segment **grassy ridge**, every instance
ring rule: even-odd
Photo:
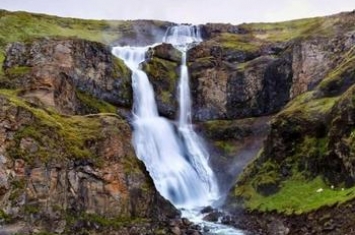
[[[249,196],[249,200],[245,200],[245,207],[251,210],[255,210],[267,212],[275,210],[280,213],[291,214],[300,214],[312,211],[323,206],[331,206],[336,204],[340,204],[355,198],[355,188],[344,189],[340,188],[332,188],[325,184],[323,180],[319,177],[311,180],[293,178],[284,182],[283,182],[278,192],[269,196],[262,195],[256,192],[252,185],[246,185],[240,188],[236,188],[234,192],[237,195]]]
[[[11,12],[0,10],[0,47],[3,48],[8,43],[18,41],[32,40],[33,38],[53,36],[76,37],[104,43],[108,44],[119,38],[120,34],[130,29],[130,23],[126,21],[115,21],[93,20],[87,20],[71,18],[64,18],[53,16],[23,12]]]

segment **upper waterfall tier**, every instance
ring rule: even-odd
[[[199,43],[203,41],[201,36],[201,32],[199,27],[194,25],[179,25],[168,28],[162,42],[171,44],[180,50],[186,51],[197,43]]]

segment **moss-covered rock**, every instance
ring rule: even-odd
[[[354,88],[352,87],[340,97],[325,98],[319,99],[314,97],[312,93],[303,95],[289,104],[286,109],[276,116],[271,123],[271,130],[264,144],[264,149],[260,154],[243,172],[229,197],[230,202],[235,208],[242,207],[253,210],[262,211],[269,211],[276,210],[280,213],[292,214],[297,213],[306,213],[324,206],[348,201],[353,199],[354,184],[352,150],[353,141],[351,135],[354,124],[352,119],[354,106],[353,101]],[[340,190],[343,186],[351,187],[345,191]]]
[[[5,187],[5,191],[0,190],[0,195],[3,212],[15,221],[31,222],[33,226],[38,226],[54,233],[57,228],[53,223],[60,225],[65,219],[67,214],[77,215],[84,213],[94,216],[101,216],[110,221],[114,218],[126,218],[127,223],[137,218],[149,218],[163,219],[166,215],[173,216],[177,213],[171,205],[159,196],[143,165],[136,157],[131,144],[131,132],[127,122],[113,114],[100,114],[84,116],[64,116],[50,109],[43,109],[32,105],[18,96],[16,91],[10,90],[0,90],[0,97],[1,108],[0,113],[0,140],[1,146],[0,153],[2,164],[0,168],[1,182],[9,182],[5,185],[0,185],[0,188]],[[69,229],[72,224],[63,225]]]
[[[152,49],[152,57],[143,64],[143,69],[147,74],[153,87],[155,93],[158,110],[160,114],[168,117],[174,119],[177,108],[177,100],[176,98],[177,92],[176,88],[178,83],[179,75],[179,68],[181,61],[178,60],[181,53],[171,46],[172,45],[164,44]],[[166,51],[167,52],[162,54],[162,51]],[[166,56],[161,56],[164,54]]]
[[[63,113],[69,114],[78,113],[83,113],[79,106],[85,105],[84,97],[79,95],[85,93],[102,100],[117,106],[130,107],[132,103],[132,94],[130,74],[131,73],[121,60],[114,57],[111,53],[110,48],[102,44],[83,40],[63,39],[39,39],[29,43],[15,43],[8,47],[4,67],[5,72],[1,82],[5,87],[21,89],[21,95],[25,98],[34,102],[40,102],[44,105],[54,108]],[[78,89],[81,93],[76,93],[74,89]]]

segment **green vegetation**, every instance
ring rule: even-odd
[[[216,38],[216,41],[221,44],[222,47],[226,49],[238,50],[241,51],[254,52],[258,50],[261,46],[262,45],[261,41],[254,38],[253,35],[249,34],[238,34],[226,33],[222,33],[221,35]]]
[[[4,10],[0,10],[0,48],[4,48],[5,45],[11,42],[33,40],[34,38],[55,36],[72,37],[76,37],[109,44],[120,37],[120,32],[130,30],[131,28],[130,22],[122,21],[87,20],[71,18],[64,18],[53,16],[23,12],[9,12]]]
[[[245,207],[250,210],[267,211],[273,211],[275,210],[280,213],[291,214],[300,214],[312,211],[313,210],[321,208],[323,206],[330,206],[346,202],[355,198],[355,188],[343,189],[338,188],[333,190],[328,184],[327,186],[320,177],[318,177],[311,180],[307,180],[304,178],[292,179],[282,182],[278,192],[269,196],[265,196],[258,194],[254,188],[250,185],[246,185],[241,188],[236,188],[234,193],[237,195],[248,195],[249,199],[245,201]]]
[[[156,57],[154,57],[149,63],[145,63],[144,66],[144,70],[148,72],[153,78],[159,80],[163,80],[167,79],[171,81],[175,82],[178,77],[178,75],[176,72],[176,70],[178,66],[175,62],[173,62]]]
[[[178,77],[176,70],[179,66],[174,62],[173,62],[156,57],[155,56],[152,60],[144,64],[144,69],[147,73],[149,77],[160,100],[165,103],[173,103],[175,102],[173,94],[175,94],[175,88],[177,83]]]
[[[1,209],[0,210],[0,223],[3,222],[5,222],[6,223],[11,221],[11,216],[10,216]]]
[[[31,163],[35,157],[40,157],[45,162],[54,158],[59,159],[69,157],[76,159],[88,158],[98,162],[97,156],[95,154],[95,149],[91,149],[90,146],[94,143],[101,140],[104,136],[97,130],[101,130],[103,125],[97,116],[64,116],[50,110],[45,110],[33,107],[19,98],[14,90],[0,90],[0,94],[5,96],[15,106],[20,107],[28,111],[34,115],[34,119],[32,125],[23,126],[14,136],[17,146],[13,146],[10,149],[10,154],[14,157],[22,158]],[[34,153],[29,150],[24,150],[19,147],[21,140],[26,138],[33,140],[38,149]]]
[[[36,214],[40,212],[40,210],[38,206],[34,205],[25,204],[24,207],[24,211],[25,213],[30,215],[32,214]]]
[[[30,73],[31,67],[23,66],[13,66],[15,67],[8,68],[6,71],[7,75],[9,75],[11,77],[15,77],[24,75],[28,73],[29,71]]]
[[[232,154],[236,152],[237,151],[237,147],[236,143],[235,143],[232,141],[216,141],[215,140],[214,145],[217,147],[223,150],[224,153],[228,155],[228,154]]]
[[[126,66],[122,60],[116,57],[113,57],[114,61],[114,66],[115,66],[114,70],[118,73],[116,75],[117,77],[126,78],[131,77],[131,73],[130,69]]]
[[[349,79],[354,80],[355,80],[355,46],[353,46],[342,58],[342,60],[338,63],[336,68],[330,71],[330,72],[323,81],[319,84],[318,88],[326,93],[330,93],[330,95],[334,95],[332,93],[340,90],[340,89]]]
[[[3,73],[2,68],[4,57],[4,51],[7,44],[14,42],[24,42],[31,41],[37,38],[46,37],[74,37],[99,42],[106,44],[110,44],[123,36],[121,35],[132,33],[132,25],[130,21],[118,21],[96,20],[88,20],[72,18],[64,18],[42,14],[29,13],[25,12],[11,12],[3,10],[0,10],[0,78]],[[13,71],[17,73],[22,71]]]
[[[116,113],[116,107],[104,101],[98,99],[84,92],[78,91],[76,91],[76,94],[78,98],[82,103],[84,105],[93,113]]]
[[[319,115],[329,113],[331,109],[336,103],[339,99],[339,97],[329,97],[316,99],[312,99],[313,93],[314,92],[308,92],[299,96],[289,103],[283,111],[281,111],[279,115],[294,116],[295,114],[300,115],[306,117],[310,117],[315,113]]]
[[[5,52],[2,50],[0,50],[0,79],[4,76],[4,72],[2,66],[3,68],[3,64],[5,59]]]
[[[243,172],[239,178],[238,183],[231,195],[237,205],[241,205],[249,210],[268,211],[276,211],[280,213],[291,214],[295,213],[298,214],[305,213],[319,208],[323,206],[330,205],[350,200],[355,198],[355,188],[343,191],[338,189],[336,190],[331,189],[323,176],[325,170],[318,165],[325,160],[328,155],[329,138],[327,135],[327,130],[318,131],[314,126],[308,126],[313,124],[320,125],[325,118],[332,110],[335,105],[338,101],[340,97],[322,98],[315,99],[313,92],[308,92],[293,100],[274,119],[272,134],[273,138],[280,139],[279,147],[270,148],[267,156],[262,151],[255,159]],[[322,187],[323,192],[316,192]]]
[[[329,36],[335,32],[334,26],[338,20],[336,17],[318,17],[314,18],[310,18],[283,22],[273,23],[258,23],[244,24],[240,25],[241,28],[251,32],[255,38],[274,42],[278,41],[280,42],[294,39],[299,38],[305,38],[309,37],[313,35],[324,36]]]
[[[252,23],[239,25],[240,29],[246,32],[242,34],[224,33],[221,34],[215,39],[217,43],[220,43],[223,48],[228,49],[244,51],[252,53],[256,51],[268,42],[282,42],[300,38],[307,38],[314,35],[321,36],[330,36],[336,32],[334,26],[338,20],[337,18],[327,17],[320,17],[318,18],[312,18],[282,22],[274,23]]]
[[[323,157],[326,156],[328,149],[328,138],[317,138],[309,136],[305,136],[302,142],[297,144],[294,151],[294,155],[288,157],[282,162],[277,163],[270,159],[262,163],[263,153],[260,153],[256,160],[245,169],[239,180],[239,185],[234,188],[233,197],[241,199],[243,207],[249,210],[256,210],[265,212],[276,211],[280,213],[291,214],[300,214],[309,212],[318,209],[323,206],[331,206],[335,204],[346,202],[355,198],[355,187],[344,190],[340,188],[334,189],[324,181],[319,172],[313,168],[312,164],[324,161]],[[291,174],[288,178],[283,177],[280,171],[280,165],[289,166]],[[262,193],[267,189],[273,192],[267,193]]]

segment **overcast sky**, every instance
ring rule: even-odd
[[[181,23],[195,23],[220,22],[237,24],[245,22],[267,22],[282,21],[292,19],[326,15],[337,13],[343,11],[351,11],[355,9],[355,0],[0,0],[0,8],[13,11],[17,10],[21,10],[73,17],[99,19],[155,19],[166,20]]]

